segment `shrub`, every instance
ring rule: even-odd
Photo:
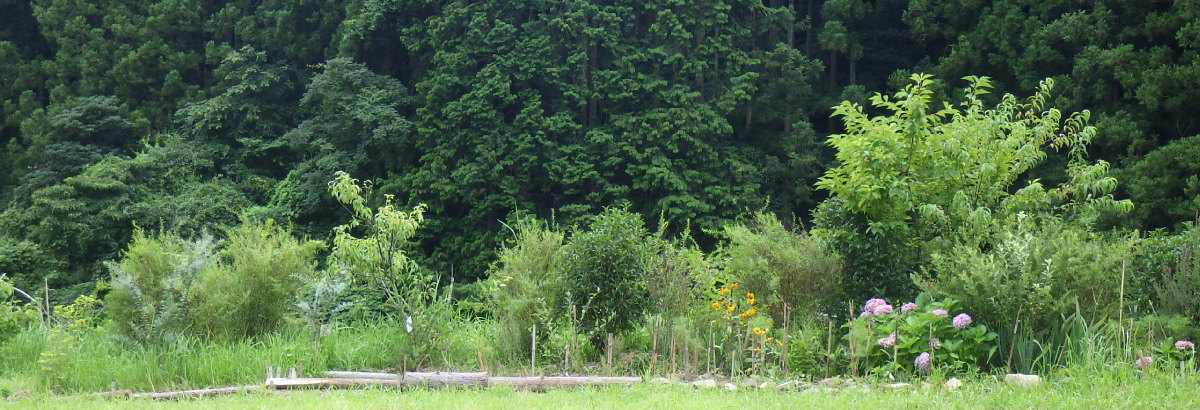
[[[1177,259],[1174,264],[1166,264],[1162,269],[1162,278],[1161,283],[1155,286],[1163,314],[1169,314],[1182,315],[1194,321],[1200,320],[1200,306],[1197,306],[1197,300],[1200,300],[1200,230],[1195,223],[1189,223],[1186,228],[1178,237],[1178,244],[1176,250]]]
[[[272,332],[283,321],[285,312],[305,284],[315,278],[315,255],[324,247],[320,242],[299,240],[270,220],[262,222],[249,222],[229,230],[220,254],[220,263],[201,270],[190,290],[190,298],[194,301],[193,324],[197,333],[207,336],[225,336],[235,338],[249,337]]]
[[[746,288],[758,293],[762,306],[777,322],[782,323],[785,303],[794,312],[800,315],[814,314],[836,292],[841,279],[841,262],[837,257],[825,251],[820,243],[803,232],[786,229],[772,213],[762,212],[754,215],[750,222],[725,226],[725,234],[731,242],[723,250],[726,274],[740,283]]]
[[[206,235],[192,241],[184,240],[174,233],[161,231],[149,234],[138,228],[119,261],[105,263],[111,273],[110,290],[105,299],[108,314],[117,334],[128,341],[138,344],[155,343],[171,339],[187,330],[190,321],[187,310],[190,303],[189,288],[200,271],[216,264],[216,241],[210,236]]]
[[[573,235],[562,250],[562,278],[567,306],[576,306],[579,311],[579,324],[597,350],[602,346],[606,334],[631,329],[649,305],[645,281],[646,261],[652,251],[650,237],[640,216],[621,208],[606,208],[604,212],[593,219],[586,230]]]
[[[536,324],[538,331],[538,340],[546,341],[552,332],[555,319],[563,317],[559,276],[560,255],[564,234],[546,222],[530,217],[517,219],[514,225],[512,243],[498,252],[498,259],[489,272],[492,289],[490,300],[491,310],[498,324],[496,339],[499,350],[517,358],[527,358],[530,352],[530,330]]]
[[[866,367],[876,372],[889,373],[893,370],[903,370],[910,374],[929,373],[931,365],[958,371],[977,371],[995,355],[997,347],[994,341],[998,335],[970,316],[957,310],[958,301],[949,298],[936,302],[923,294],[913,302],[897,307],[888,304],[880,298],[867,301],[862,314],[844,327],[851,330],[847,338],[854,346],[855,356],[867,358]]]
[[[914,275],[918,286],[938,297],[948,297],[960,300],[964,309],[975,313],[996,326],[1011,325],[1020,309],[1022,326],[1043,329],[1056,319],[1074,312],[1078,305],[1084,317],[1097,321],[1110,312],[1115,317],[1119,295],[1121,262],[1129,258],[1138,238],[1132,236],[1106,235],[1090,232],[1087,228],[1063,222],[1053,216],[1039,220],[1021,214],[1005,229],[998,233],[994,247],[984,250],[968,245],[959,245],[947,253],[933,254],[932,259],[932,275]]]

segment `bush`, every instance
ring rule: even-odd
[[[587,230],[573,235],[562,250],[562,278],[567,306],[575,306],[579,311],[579,326],[589,338],[593,346],[600,350],[607,333],[617,334],[624,330],[631,329],[649,305],[645,280],[647,259],[652,251],[651,239],[640,216],[621,208],[608,208],[593,219]]]
[[[143,230],[136,230],[133,239],[120,261],[107,263],[112,273],[111,290],[106,297],[107,310],[117,334],[137,344],[169,342],[180,334],[194,334],[209,338],[244,338],[271,332],[282,323],[286,310],[305,281],[313,276],[315,256],[322,246],[319,242],[297,240],[270,220],[263,222],[251,222],[229,230],[222,250],[208,234],[190,242],[169,231],[147,236]]]
[[[725,268],[727,275],[739,282],[746,288],[758,293],[762,306],[777,323],[782,323],[785,303],[796,315],[811,315],[824,305],[836,292],[841,280],[841,261],[835,256],[825,251],[819,242],[804,233],[786,229],[772,213],[763,212],[754,215],[749,224],[734,224],[725,227],[725,234],[731,242],[724,250]]]
[[[1012,325],[1020,309],[1022,325],[1044,330],[1056,319],[1074,312],[1078,307],[1086,319],[1099,321],[1106,313],[1117,317],[1121,263],[1132,255],[1137,238],[1132,236],[1106,235],[1090,232],[1087,228],[1062,222],[1053,216],[1040,221],[1019,214],[1014,222],[997,234],[997,241],[992,249],[982,250],[974,246],[958,245],[950,253],[932,255],[932,275],[914,275],[917,285],[937,297],[949,297],[961,301],[962,307],[998,327]]]
[[[843,327],[850,329],[847,338],[851,343],[854,356],[867,359],[866,367],[876,372],[895,374],[893,370],[902,370],[907,374],[929,373],[932,365],[950,370],[975,372],[989,362],[997,352],[995,340],[998,335],[967,314],[957,310],[958,301],[948,298],[937,302],[922,294],[913,302],[894,307],[881,299],[867,300],[862,315]]]
[[[1200,229],[1194,223],[1190,223],[1178,237],[1178,244],[1176,250],[1177,259],[1174,264],[1166,264],[1162,269],[1162,278],[1161,283],[1155,286],[1160,303],[1161,313],[1185,316],[1193,321],[1200,321],[1200,308],[1195,301],[1200,300]]]
[[[200,271],[190,289],[190,298],[193,302],[192,321],[196,333],[209,337],[216,336],[243,338],[272,332],[283,321],[286,310],[305,284],[315,278],[315,256],[324,246],[319,242],[299,240],[270,220],[263,222],[249,222],[229,230],[223,248],[220,252],[220,263],[208,266]]]
[[[514,225],[512,243],[499,251],[498,259],[489,272],[492,289],[490,300],[491,310],[497,323],[496,340],[498,350],[512,358],[528,358],[530,351],[530,333],[532,326],[537,325],[539,341],[548,341],[556,319],[563,317],[559,274],[560,256],[564,235],[546,222],[527,217],[518,220]]]
[[[137,229],[119,262],[106,262],[112,276],[110,283],[111,291],[106,295],[105,306],[117,334],[136,344],[156,343],[171,339],[187,330],[190,322],[187,312],[190,301],[189,288],[200,271],[217,263],[215,239],[206,235],[192,241],[185,240],[173,233],[160,231],[149,235],[143,230]]]

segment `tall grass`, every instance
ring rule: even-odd
[[[115,382],[118,388],[146,391],[255,384],[263,382],[266,364],[286,368],[302,365],[306,374],[317,374],[326,370],[378,370],[400,368],[406,357],[417,357],[403,326],[381,321],[341,329],[322,339],[319,350],[313,350],[309,336],[301,326],[293,326],[278,332],[236,342],[207,341],[197,337],[181,336],[169,342],[138,347],[122,342],[104,329],[51,330],[38,326],[24,330],[0,346],[0,377],[25,381],[25,388],[66,393],[105,391]],[[441,354],[428,363],[409,360],[410,369],[419,366],[446,369],[479,368],[476,351],[490,357],[493,353],[486,336],[487,331],[481,323],[463,321],[452,324],[453,331],[441,341]]]

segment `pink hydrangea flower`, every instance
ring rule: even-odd
[[[964,328],[972,323],[972,318],[968,315],[964,313],[961,313],[954,318],[952,322],[953,326],[960,329]]]
[[[1139,358],[1134,362],[1135,366],[1139,368],[1144,370],[1153,362],[1153,358],[1148,356]]]
[[[878,306],[888,304],[883,299],[877,298],[872,298],[867,301],[864,306],[864,311],[873,313]]]
[[[1174,342],[1174,347],[1179,350],[1194,350],[1195,346],[1192,342],[1184,340]]]
[[[936,309],[931,312],[936,316],[934,317],[944,317],[948,316],[948,312],[942,309]]]
[[[927,352],[923,352],[915,358],[914,364],[921,372],[925,373],[929,373],[930,369],[930,354]]]
[[[887,349],[887,348],[891,348],[896,345],[898,337],[897,333],[893,332],[887,337],[881,338],[877,340],[877,346]]]
[[[880,305],[876,306],[873,312],[876,315],[881,315],[893,313],[893,307],[887,303]]]
[[[932,338],[929,342],[928,344],[931,350],[937,350],[941,348],[940,341],[936,338]]]
[[[914,302],[910,302],[903,305],[902,305],[901,309],[901,313],[906,313],[913,310],[917,308],[917,304],[913,303]]]
[[[871,314],[871,312],[867,311],[864,310],[864,311],[860,313],[859,317],[862,317],[867,316]]]

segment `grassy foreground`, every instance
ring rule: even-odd
[[[599,389],[562,390],[543,393],[521,392],[505,389],[430,391],[350,390],[257,393],[169,402],[141,400],[48,396],[29,398],[13,403],[22,408],[41,409],[142,409],[217,409],[224,410],[278,408],[358,409],[369,408],[424,409],[428,408],[475,409],[547,408],[562,409],[658,408],[669,409],[867,409],[871,408],[938,409],[1171,409],[1200,408],[1200,399],[1196,394],[1200,377],[1156,377],[1148,380],[1081,375],[1030,389],[1010,387],[991,377],[970,381],[962,388],[949,393],[938,389],[898,389],[853,387],[837,391],[811,390],[800,391],[697,389],[687,386],[640,385],[629,388],[618,387]]]

